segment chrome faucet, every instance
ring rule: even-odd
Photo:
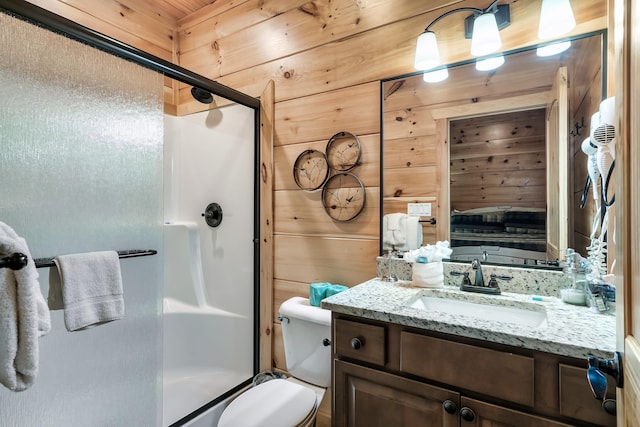
[[[481,263],[476,257],[472,262],[471,266],[474,271],[475,269],[475,277],[474,286],[479,287],[485,287],[484,282],[482,270],[481,265]]]

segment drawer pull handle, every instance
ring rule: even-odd
[[[450,400],[445,400],[443,403],[443,407],[446,412],[450,414],[455,414],[457,410],[457,406],[456,403]]]
[[[463,407],[460,412],[460,414],[461,418],[465,421],[473,421],[475,418],[475,414],[473,410],[467,407]]]
[[[351,347],[355,350],[358,350],[363,346],[363,342],[358,338],[352,338],[350,342]]]

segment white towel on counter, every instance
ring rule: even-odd
[[[37,271],[25,240],[17,235],[11,227],[0,221],[0,255],[7,256],[19,251],[28,257],[28,264],[20,270],[12,270],[8,268],[0,268],[0,383],[12,391],[23,391],[33,385],[37,376],[39,364],[39,337],[46,335],[51,330],[50,314],[39,286]]]
[[[64,315],[65,325],[68,331],[78,331],[123,318],[125,313],[122,281],[119,258],[116,251],[104,251],[57,256],[54,260],[57,268],[51,268],[49,279],[49,307],[53,310],[64,309]]]
[[[403,252],[416,249],[422,244],[422,226],[419,221],[420,217],[401,213],[384,214],[382,231],[383,237],[383,250],[395,250]]]

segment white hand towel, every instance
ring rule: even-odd
[[[405,244],[406,240],[405,231],[400,221],[407,215],[402,213],[391,213],[393,214],[388,214],[383,217],[383,249],[388,250],[398,249]]]
[[[119,258],[116,251],[103,251],[59,256],[54,259],[57,269],[51,267],[49,279],[49,309],[64,309],[65,324],[68,331],[75,331],[85,329],[125,317],[123,290]]]
[[[411,216],[407,215],[405,223],[405,234],[407,238],[406,246],[407,247],[403,249],[406,251],[417,249],[421,246],[423,237],[422,232],[422,226],[420,222],[419,223],[420,217],[418,216]]]
[[[18,251],[28,256],[28,264],[20,270],[12,270],[8,268],[0,268],[0,383],[12,391],[23,391],[30,387],[35,381],[38,372],[39,362],[39,345],[38,338],[47,334],[50,330],[50,315],[40,289],[37,271],[25,240],[17,235],[11,227],[0,221],[0,252],[4,257]]]

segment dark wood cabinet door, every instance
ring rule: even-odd
[[[380,371],[342,361],[336,360],[334,364],[333,427],[450,427],[459,426],[460,420],[459,416],[460,400],[459,394],[446,389],[432,386]]]
[[[460,426],[463,427],[571,427],[571,425],[554,421],[538,416],[528,414],[464,397],[462,397],[460,411]]]

